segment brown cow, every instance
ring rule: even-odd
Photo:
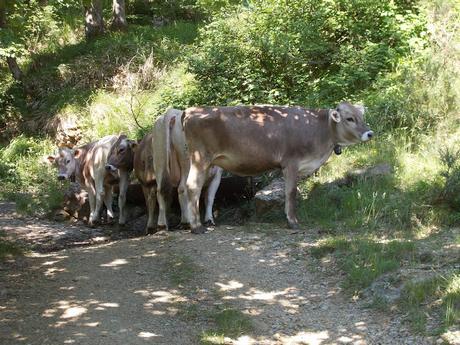
[[[48,156],[47,160],[58,168],[58,179],[62,180],[75,178],[88,193],[88,198],[90,206],[90,215],[88,223],[91,227],[97,222],[103,201],[107,208],[107,214],[108,218],[113,218],[112,203],[112,186],[108,181],[105,169],[108,154],[111,148],[118,138],[112,135],[79,147],[75,150],[71,150],[67,148],[61,148],[57,156]]]
[[[206,173],[211,165],[217,165],[237,175],[246,176],[256,175],[272,169],[281,168],[286,182],[285,189],[285,211],[290,228],[299,228],[295,212],[296,185],[299,174],[309,176],[325,163],[337,145],[345,146],[370,140],[373,134],[363,119],[364,107],[342,102],[334,109],[307,109],[299,107],[265,106],[248,106],[188,108],[182,118],[186,139],[190,154],[191,166],[186,184],[189,197],[189,213],[192,232],[201,233],[205,231],[199,220],[199,197]]]
[[[183,112],[175,109],[170,109],[156,120],[153,128],[138,144],[122,135],[113,147],[109,156],[106,169],[114,174],[118,169],[120,177],[120,195],[119,199],[120,217],[124,206],[126,198],[122,194],[122,185],[121,176],[128,177],[130,171],[134,168],[135,175],[141,184],[143,189],[148,211],[148,217],[146,232],[150,233],[154,231],[154,220],[153,216],[157,200],[159,205],[159,213],[157,225],[157,229],[167,228],[166,210],[167,206],[167,198],[173,188],[177,188],[181,207],[181,223],[184,225],[188,223],[187,210],[187,198],[185,192],[185,182],[189,167],[189,160],[180,118]],[[205,221],[214,225],[212,213],[212,207],[215,194],[219,185],[222,172],[221,168],[213,167],[207,179],[209,185],[206,196],[207,205]],[[186,176],[181,180],[182,175]]]
[[[136,142],[128,139],[126,135],[121,134],[110,150],[105,168],[108,174],[116,178],[119,185],[118,205],[119,207],[119,224],[124,225],[126,221],[125,207],[126,203],[126,195],[129,183],[129,176],[133,168],[134,153],[131,148]]]

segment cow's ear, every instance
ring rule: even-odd
[[[77,159],[79,158],[82,153],[82,150],[78,149],[76,149],[73,153],[74,157]]]
[[[363,105],[359,104],[355,104],[354,106],[358,111],[361,115],[362,116],[363,116],[365,111],[366,111],[366,109]]]
[[[138,145],[139,144],[135,141],[131,140],[129,142],[129,146],[132,150],[133,152],[137,149]]]
[[[335,109],[331,109],[329,112],[329,115],[332,120],[337,123],[340,123],[341,121],[341,115],[339,111]]]
[[[53,164],[54,163],[56,158],[53,156],[48,156],[47,158],[46,156],[46,160],[49,164]]]

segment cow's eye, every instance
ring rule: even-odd
[[[124,148],[120,148],[119,150],[119,154],[120,153],[124,152],[125,149]]]
[[[354,118],[350,117],[346,119],[348,122],[353,122],[351,123],[355,122]]]
[[[70,162],[69,158],[66,162],[66,164],[69,164]]]

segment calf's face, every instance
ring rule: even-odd
[[[70,179],[71,177],[75,176],[77,165],[74,151],[66,148],[58,150],[60,151],[56,156],[48,156],[47,159],[50,163],[56,166],[58,170],[57,178],[60,180]]]
[[[329,115],[335,127],[335,133],[337,144],[344,146],[351,145],[356,143],[368,141],[372,138],[374,134],[373,132],[364,121],[364,107],[359,105],[353,105],[347,102],[343,102],[338,105],[336,109],[330,110]]]
[[[121,135],[117,141],[112,147],[109,153],[107,163],[105,167],[106,171],[113,174],[117,173],[118,169],[123,169],[129,171],[133,169],[134,149],[137,144],[132,140],[128,140],[125,135]]]

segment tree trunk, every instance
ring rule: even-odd
[[[113,14],[111,26],[112,31],[113,30],[123,30],[127,28],[127,24],[125,6],[125,0],[113,0],[112,12]]]
[[[0,28],[6,28],[6,0],[0,0]]]
[[[101,0],[92,0],[90,1],[84,1],[85,19],[85,35],[87,39],[91,39],[104,33],[104,25],[102,13],[102,4]]]
[[[7,57],[6,60],[11,73],[12,73],[14,79],[18,81],[22,81],[22,78],[23,74],[19,66],[15,57]]]

